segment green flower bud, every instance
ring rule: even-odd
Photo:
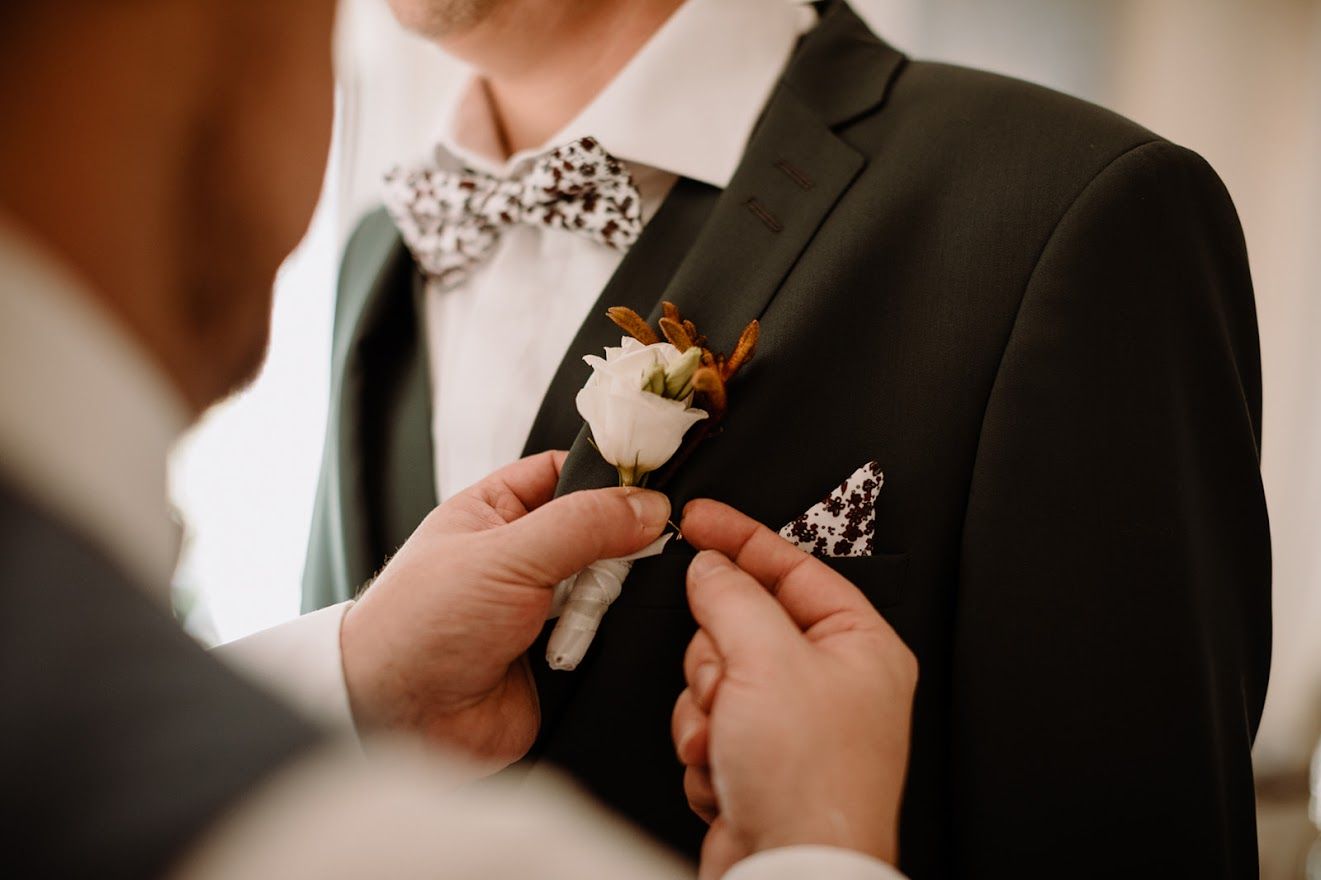
[[[664,396],[671,399],[682,400],[692,393],[692,383],[693,377],[701,362],[702,350],[694,346],[686,350],[678,359],[671,363],[664,376]]]
[[[666,374],[664,369],[660,364],[656,364],[644,375],[643,386],[643,390],[660,396],[665,396],[666,384]]]

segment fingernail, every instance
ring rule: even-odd
[[[646,490],[638,490],[629,494],[627,499],[634,512],[636,517],[641,524],[649,528],[657,528],[668,522],[671,510],[670,500],[663,494],[658,492]]]
[[[731,563],[721,552],[713,550],[704,550],[696,555],[689,567],[689,573],[692,578],[699,579],[709,576],[715,572],[728,567]]]
[[[694,695],[702,706],[709,707],[711,692],[714,688],[721,674],[719,665],[715,663],[705,663],[697,668],[693,674],[693,687]]]
[[[681,530],[683,528],[695,501],[690,501],[685,504],[681,513],[679,525]]]

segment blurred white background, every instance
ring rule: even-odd
[[[1258,297],[1266,381],[1263,465],[1272,515],[1275,553],[1276,646],[1271,691],[1256,754],[1260,776],[1291,780],[1305,767],[1321,732],[1321,539],[1321,344],[1321,62],[1321,0],[855,0],[855,6],[886,39],[913,55],[985,68],[1035,81],[1101,103],[1204,155],[1225,179],[1244,221]],[[376,202],[377,182],[388,165],[423,152],[459,70],[432,47],[399,32],[382,0],[344,0],[340,52],[341,95],[336,152],[322,205],[308,239],[279,277],[270,361],[251,390],[213,412],[179,448],[173,472],[175,497],[192,527],[179,587],[197,596],[208,613],[212,639],[232,639],[293,616],[323,435],[327,393],[330,323],[338,250],[357,217]]]

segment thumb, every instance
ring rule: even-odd
[[[720,654],[728,660],[780,653],[779,647],[787,640],[803,639],[802,635],[782,606],[757,580],[736,566],[721,552],[708,550],[698,554],[689,568],[687,584],[690,607],[697,622],[713,639]]]
[[[627,556],[640,550],[660,536],[668,521],[671,509],[668,498],[661,493],[635,488],[609,488],[574,492],[551,501],[515,521],[488,533],[500,546],[498,558],[501,563],[536,584],[552,585],[597,561]]]

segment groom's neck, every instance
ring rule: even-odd
[[[588,0],[574,3],[544,3],[537,0],[514,0],[500,5],[476,27],[441,38],[441,45],[451,54],[473,65],[483,74],[508,153],[539,146],[568,123],[606,87],[681,4],[683,0]]]

